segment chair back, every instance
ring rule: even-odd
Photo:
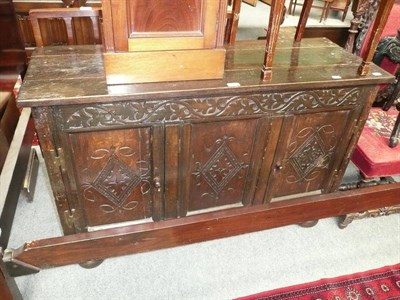
[[[50,19],[55,19],[62,20],[65,26],[65,28],[67,39],[66,43],[69,45],[82,44],[102,44],[102,31],[100,19],[101,15],[101,8],[83,7],[78,8],[54,8],[32,9],[29,12],[29,17],[32,25],[36,46],[41,47],[51,44],[48,37],[49,33],[45,31],[46,25],[39,20]],[[76,33],[74,29],[77,19],[82,19],[84,18],[89,19],[92,26],[92,37],[90,42],[78,43]]]

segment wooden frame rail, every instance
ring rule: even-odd
[[[4,250],[7,246],[16,209],[19,196],[27,167],[34,132],[33,121],[31,117],[31,108],[24,108],[21,113],[18,122],[13,139],[10,146],[0,177],[0,260],[0,298],[5,300],[12,299],[16,300],[22,298],[14,279],[9,274],[3,262]]]
[[[31,108],[24,108],[19,118],[16,130],[1,173],[0,176],[0,248],[6,248],[9,240],[12,225],[18,200],[20,194],[28,163],[34,132],[33,120],[31,117]]]
[[[400,204],[400,183],[391,184],[301,198],[259,206],[237,208],[191,216],[183,218],[121,227],[46,239],[33,241],[25,244],[18,249],[6,249],[4,256],[4,261],[8,271],[14,276],[22,275],[37,272],[41,269],[71,264],[82,263],[92,260],[101,260],[112,257],[144,252],[221,238],[293,224],[380,207]]]

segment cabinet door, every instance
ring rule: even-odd
[[[72,163],[75,174],[76,188],[80,196],[79,205],[86,222],[87,226],[91,226],[151,218],[154,212],[152,208],[158,206],[154,202],[152,186],[153,174],[151,137],[152,133],[151,127],[136,128],[89,132],[68,133],[68,140],[71,149]]]
[[[197,211],[205,209],[216,209],[229,206],[238,206],[250,204],[254,196],[257,179],[261,161],[268,134],[268,124],[265,119],[245,119],[224,121],[195,123],[185,126],[183,130],[182,163],[181,169],[182,187],[182,197],[183,215],[187,212]]]
[[[267,202],[272,196],[272,201],[277,201],[289,198],[284,196],[297,197],[303,193],[319,193],[328,191],[332,177],[341,161],[344,152],[349,144],[351,135],[351,119],[352,111],[346,110],[333,112],[304,114],[287,117],[284,122],[273,166],[273,172],[271,176],[270,190],[268,191]]]

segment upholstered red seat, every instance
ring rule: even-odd
[[[381,108],[372,108],[365,126],[355,150],[352,159],[353,163],[357,166],[365,177],[369,178],[391,176],[396,174],[400,174],[400,147],[392,148],[388,146],[390,136],[398,114],[399,112],[394,108],[384,112]]]

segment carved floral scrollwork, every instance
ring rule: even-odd
[[[336,106],[356,105],[361,92],[361,88],[343,88],[341,89],[332,89],[309,91],[290,92],[246,95],[242,96],[166,100],[162,101],[144,101],[136,102],[132,101],[113,103],[108,103],[82,107],[78,106],[67,107],[61,109],[61,119],[64,128],[69,130],[74,129],[121,126],[140,123],[163,122],[175,122],[184,120],[201,119],[212,117],[240,116],[270,113],[286,113],[292,111],[296,111]]]
[[[132,170],[126,163],[119,159],[119,156],[128,158],[135,155],[135,151],[130,147],[123,146],[123,147],[107,149],[103,148],[95,150],[91,155],[91,159],[96,160],[106,160],[104,167],[95,179],[91,182],[82,183],[83,195],[86,200],[92,202],[96,202],[96,193],[99,193],[107,199],[109,203],[103,203],[98,207],[105,213],[110,213],[134,210],[139,204],[139,200],[133,200],[126,203],[126,200],[134,188],[140,185],[142,195],[149,193],[151,185],[150,182],[150,170],[149,163],[144,161],[137,161],[139,172]]]

